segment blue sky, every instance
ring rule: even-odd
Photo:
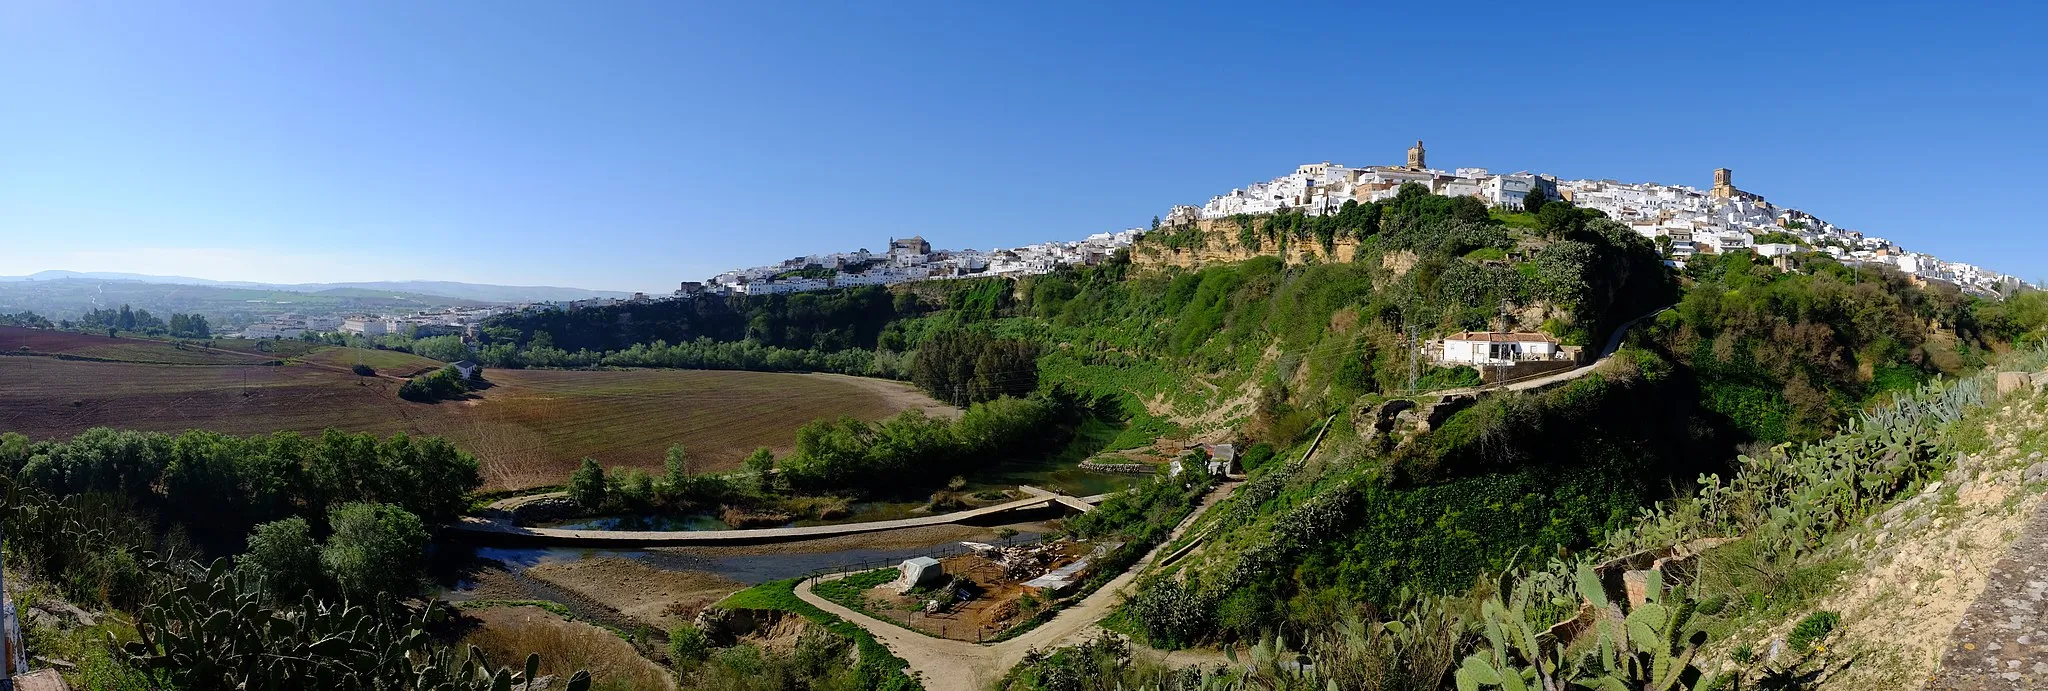
[[[1312,162],[1396,164],[1412,140],[1426,140],[1433,167],[1471,166],[1707,186],[1713,167],[1734,168],[1738,186],[1909,247],[2039,280],[2048,275],[2037,180],[2044,151],[2042,8],[1895,6],[1870,3],[1675,4],[1221,3],[767,3],[603,2],[114,3],[0,0],[0,276],[60,268],[274,281],[435,279],[656,291],[721,270],[809,252],[883,246],[890,235],[922,234],[940,247],[1000,247],[1143,225],[1156,213]]]

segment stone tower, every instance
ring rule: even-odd
[[[1414,169],[1424,169],[1427,167],[1425,161],[1425,151],[1422,141],[1418,140],[1415,145],[1407,151],[1407,168]]]
[[[1732,183],[1732,170],[1725,168],[1717,168],[1713,174],[1714,184],[1710,195],[1719,198],[1732,198],[1736,190]]]

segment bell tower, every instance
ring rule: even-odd
[[[1407,168],[1420,170],[1426,168],[1425,157],[1425,150],[1421,140],[1417,140],[1416,144],[1407,151]]]
[[[1736,190],[1732,183],[1732,170],[1725,168],[1717,168],[1713,174],[1714,183],[1710,195],[1717,198],[1732,198],[1735,194]]]

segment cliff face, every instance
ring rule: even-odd
[[[1359,243],[1354,238],[1336,238],[1328,252],[1317,239],[1276,241],[1262,236],[1256,249],[1242,244],[1240,225],[1233,219],[1213,219],[1173,228],[1165,228],[1147,235],[1132,249],[1132,262],[1138,266],[1148,268],[1180,267],[1192,269],[1212,264],[1235,263],[1262,256],[1280,257],[1286,263],[1301,263],[1309,261],[1334,262],[1350,262],[1355,257]]]

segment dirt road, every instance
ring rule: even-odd
[[[1063,610],[1050,621],[1014,639],[988,646],[927,636],[862,614],[814,594],[811,587],[819,580],[833,580],[848,575],[839,574],[803,581],[794,590],[803,600],[866,629],[898,656],[902,656],[930,691],[967,691],[986,688],[1032,650],[1082,643],[1100,630],[1095,624],[1122,602],[1124,591],[1164,548],[1180,537],[1196,519],[1235,490],[1241,482],[1227,482],[1212,490],[1186,519],[1131,568],[1079,602]]]

